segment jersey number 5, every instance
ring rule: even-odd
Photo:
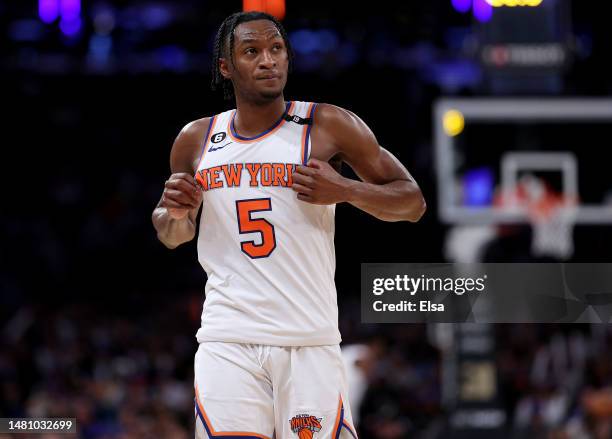
[[[274,226],[265,219],[261,218],[252,219],[251,214],[255,212],[267,211],[271,211],[271,198],[261,198],[259,199],[236,200],[236,205],[238,221],[239,233],[243,234],[256,232],[261,234],[261,243],[257,244],[253,241],[245,241],[241,242],[241,250],[253,259],[267,257],[273,252],[276,247],[276,243]]]

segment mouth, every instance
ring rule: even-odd
[[[278,75],[265,75],[255,78],[258,80],[273,80],[280,79],[280,76]]]

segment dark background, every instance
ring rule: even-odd
[[[187,437],[192,426],[192,370],[206,275],[197,262],[195,241],[170,251],[157,241],[150,217],[169,174],[169,151],[175,137],[187,122],[232,108],[209,89],[212,39],[223,18],[242,7],[241,2],[83,1],[80,32],[65,36],[57,22],[41,23],[35,1],[0,2],[2,135],[3,202],[0,230],[0,416],[78,416],[82,438]],[[362,262],[444,262],[443,248],[448,226],[438,220],[432,138],[432,105],[439,96],[608,96],[612,91],[612,69],[608,61],[612,40],[608,16],[600,2],[556,2],[569,19],[551,18],[550,33],[535,32],[539,21],[514,24],[528,39],[558,41],[568,52],[568,64],[547,70],[498,71],[481,63],[477,49],[496,36],[489,26],[455,10],[449,0],[399,2],[288,2],[284,24],[297,51],[295,70],[289,78],[285,99],[333,103],[357,113],[372,129],[381,144],[401,160],[420,184],[429,207],[419,224],[381,222],[346,204],[337,205],[336,223],[337,283],[344,344],[358,343],[369,348],[370,356],[359,365],[365,372],[368,396],[363,400],[361,437],[432,437],[454,429],[447,424],[454,407],[444,404],[442,370],[445,350],[433,342],[428,326],[362,325],[359,321],[359,269]],[[499,379],[498,401],[508,415],[505,432],[535,429],[528,437],[567,437],[574,423],[604,439],[612,427],[590,412],[584,394],[612,385],[611,331],[608,325],[497,325],[493,330],[497,348],[491,354]],[[536,413],[520,426],[513,421],[521,401],[549,401],[561,392],[566,374],[543,383],[533,378],[538,352],[551,351],[556,340],[568,347],[568,362],[580,360],[580,384],[568,395],[568,408],[552,427]],[[607,261],[611,232],[604,226],[577,232],[575,261]],[[529,227],[525,227],[514,242],[519,251],[493,253],[496,261],[529,260]],[[607,138],[592,153],[605,162]],[[576,345],[590,354],[574,357],[570,348]],[[592,175],[592,179],[608,179],[607,175]]]

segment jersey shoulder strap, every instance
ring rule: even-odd
[[[298,125],[312,125],[314,121],[314,111],[316,104],[311,102],[295,101],[293,108],[291,112],[284,115],[284,119],[288,122],[294,123]]]
[[[285,121],[289,124],[294,124],[296,126],[301,128],[300,139],[300,163],[306,165],[310,156],[311,146],[310,137],[311,129],[315,122],[315,115],[316,103],[312,102],[295,101],[291,112],[285,115]]]
[[[202,140],[201,150],[196,170],[200,168],[204,157],[212,140],[216,143],[223,141],[227,135],[223,130],[227,123],[228,118],[231,114],[233,110],[229,110],[215,115],[210,118],[210,123],[205,135]]]

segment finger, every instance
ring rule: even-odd
[[[187,181],[195,184],[195,178],[192,174],[188,173],[181,172],[177,173],[173,173],[171,176],[171,178],[173,177],[177,179],[183,179]]]
[[[165,194],[181,202],[185,202],[188,200],[197,201],[197,192],[190,190],[187,191],[168,188],[164,189],[164,194]]]
[[[194,194],[199,190],[198,186],[190,183],[183,179],[175,179],[166,181],[165,186],[167,188],[181,191],[185,193],[189,193]]]
[[[315,158],[310,158],[307,164],[308,167],[317,169],[321,169],[322,165],[326,162],[323,162]]]
[[[199,208],[199,205],[185,204],[173,199],[167,198],[161,203],[161,207],[172,208],[178,208],[182,209],[193,210]]]
[[[311,176],[315,174],[316,172],[314,169],[306,166],[300,165],[299,164],[296,168],[296,172],[295,170],[294,175],[296,175],[296,173],[303,175]]]
[[[314,180],[312,177],[300,174],[293,174],[292,178],[293,180],[293,184],[299,184],[303,186],[307,186],[312,187],[314,184]]]
[[[197,182],[195,176],[190,174],[185,173],[181,175],[182,179],[194,186],[197,186]]]
[[[164,199],[160,205],[162,207],[168,208],[169,209],[173,208],[174,209],[183,209],[188,210],[192,209],[192,207],[178,202],[172,199],[164,197]]]
[[[170,199],[187,206],[194,208],[199,206],[201,200],[199,200],[192,196],[176,190],[167,189],[164,193],[165,196]]]
[[[297,197],[299,200],[307,202],[312,203],[314,204],[313,199],[311,196],[305,194],[299,193],[298,192]]]
[[[195,182],[197,190],[198,189],[200,193],[204,191],[204,188],[201,182],[201,181],[196,179]]]
[[[173,175],[166,181],[165,185],[178,186],[184,185],[186,187],[196,187],[196,183],[194,179],[192,183],[191,181],[185,178],[180,178],[176,177]]]
[[[162,207],[168,209],[172,209],[189,211],[193,211],[195,208],[191,206],[187,205],[184,205],[173,200],[165,200],[165,202],[160,205]]]
[[[302,193],[308,195],[309,195],[312,193],[312,189],[308,187],[298,184],[294,184],[292,187],[292,188],[295,192]]]
[[[195,179],[192,175],[183,172],[179,172],[181,173],[172,174],[168,180],[167,179],[166,183],[179,184],[186,184],[189,186],[193,187],[197,187],[197,183]]]

